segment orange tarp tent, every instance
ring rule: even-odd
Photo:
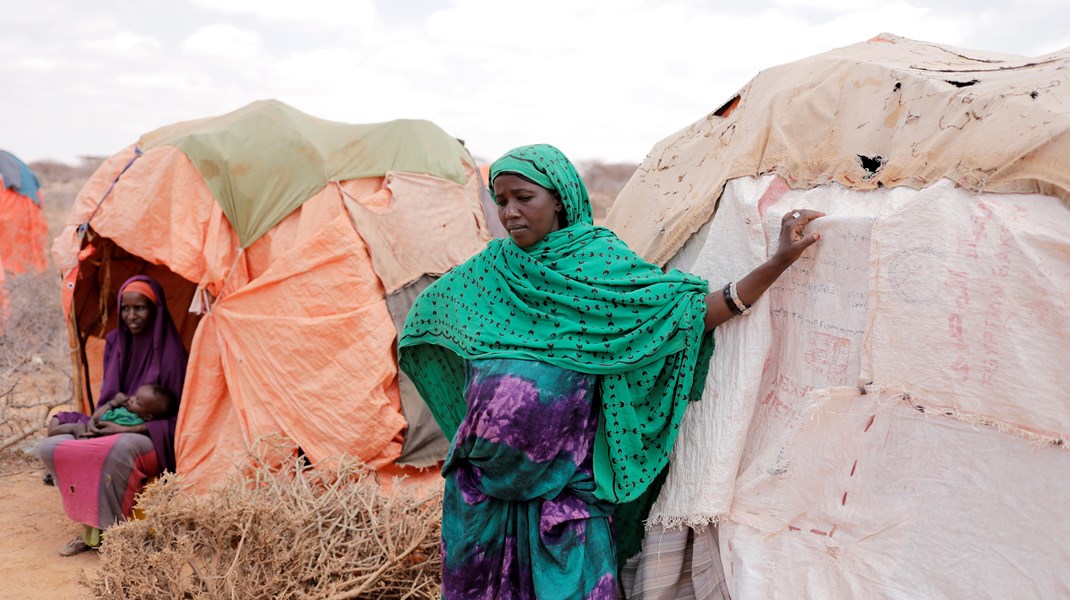
[[[391,468],[401,454],[407,422],[401,407],[394,347],[397,332],[386,300],[414,282],[444,272],[481,249],[489,237],[480,199],[480,176],[463,144],[427,121],[401,121],[372,125],[351,125],[318,120],[275,101],[264,101],[215,118],[173,125],[149,134],[105,162],[77,196],[68,225],[53,247],[57,262],[66,272],[64,301],[78,353],[80,388],[87,401],[98,377],[92,356],[116,321],[114,294],[126,277],[142,271],[160,280],[191,356],[179,415],[176,449],[179,472],[201,489],[242,464],[247,446],[263,436],[279,434],[284,450],[302,452],[314,462],[348,454],[378,469]]]
[[[19,274],[29,272],[42,273],[47,265],[46,249],[48,241],[48,226],[41,209],[38,180],[30,168],[9,152],[0,150],[0,258],[3,262],[4,271],[9,274]]]

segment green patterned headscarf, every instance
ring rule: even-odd
[[[567,225],[524,250],[508,238],[492,240],[483,251],[437,280],[417,297],[399,341],[400,367],[412,380],[448,438],[452,438],[466,414],[464,360],[498,357],[540,361],[567,369],[599,375],[602,417],[594,447],[594,472],[598,499],[622,504],[640,498],[667,463],[687,401],[701,394],[713,338],[702,334],[708,284],[700,278],[673,270],[667,273],[641,259],[608,229],[594,226],[587,191],[571,162],[554,146],[538,145],[514,149],[490,166],[490,182],[501,173],[516,173],[556,193],[565,207]]]
[[[493,189],[493,183],[497,176],[503,173],[517,174],[542,187],[557,193],[565,208],[568,224],[583,224],[593,227],[593,217],[587,189],[571,161],[555,147],[543,144],[517,148],[504,155],[491,165],[489,175],[489,184]]]

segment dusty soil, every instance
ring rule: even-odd
[[[67,519],[63,511],[59,495],[55,487],[44,485],[42,481],[44,470],[39,461],[23,455],[22,451],[12,451],[0,456],[0,531],[6,533],[0,547],[0,598],[32,598],[44,600],[81,598],[86,595],[88,589],[79,583],[82,573],[93,574],[97,567],[97,553],[92,551],[71,557],[60,557],[57,550],[81,531],[81,526]]]

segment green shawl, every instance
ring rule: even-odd
[[[594,472],[598,498],[622,504],[639,498],[666,465],[688,400],[701,396],[713,340],[702,333],[708,284],[700,278],[674,270],[667,273],[640,258],[608,229],[594,226],[587,191],[571,162],[552,145],[515,148],[491,166],[490,180],[504,172],[519,174],[556,193],[564,205],[568,226],[524,250],[508,238],[492,240],[484,250],[433,283],[415,300],[399,341],[399,366],[409,376],[450,440],[466,414],[464,361],[491,357],[528,359],[599,376],[602,417],[594,447]]]

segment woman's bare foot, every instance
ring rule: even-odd
[[[80,534],[59,549],[59,554],[62,556],[72,556],[88,550],[91,548],[83,540]]]

